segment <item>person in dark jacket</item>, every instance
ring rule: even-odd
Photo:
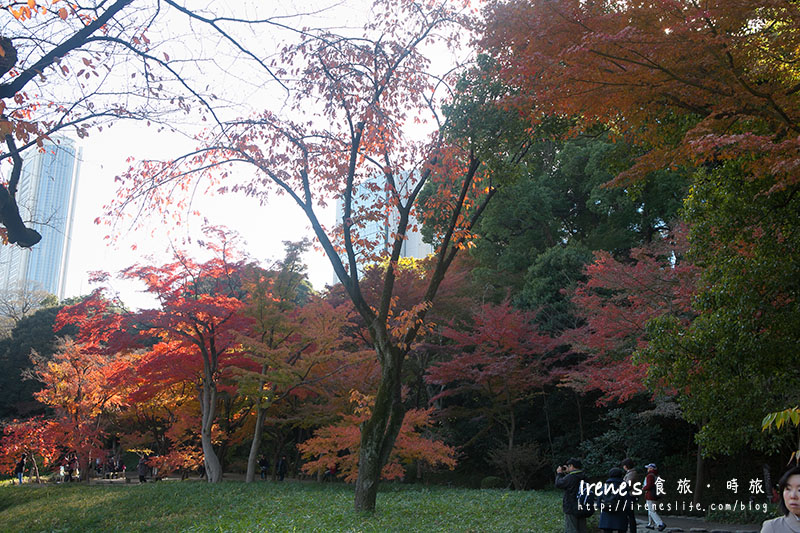
[[[284,454],[279,460],[276,465],[277,474],[278,474],[279,481],[283,481],[288,470],[288,464],[287,459]]]
[[[23,483],[24,472],[26,467],[27,461],[27,453],[22,453],[20,460],[16,463],[14,473],[16,477],[17,475],[19,485],[22,485]]]
[[[141,456],[138,462],[137,467],[137,471],[140,483],[145,483],[147,476],[149,468],[147,464],[147,460],[145,456]]]
[[[565,517],[565,533],[587,533],[586,518],[578,516],[578,502],[577,498],[581,483],[585,480],[585,476],[582,470],[582,462],[576,458],[570,458],[565,465],[558,467],[555,482],[556,487],[564,490],[562,503],[562,507]]]
[[[605,533],[624,533],[628,525],[628,519],[625,511],[630,507],[627,488],[625,487],[625,495],[621,495],[621,489],[625,472],[620,468],[612,468],[609,472],[608,477],[603,486],[603,494],[600,500],[600,506],[601,510],[598,527]]]
[[[260,477],[262,480],[266,480],[268,475],[269,471],[270,464],[268,459],[264,455],[260,455],[259,458],[258,463],[260,470]]]

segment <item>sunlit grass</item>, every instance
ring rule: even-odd
[[[196,482],[162,482],[111,486],[53,485],[0,486],[0,531],[51,532],[85,532],[138,531],[151,533],[161,531],[277,532],[302,531],[329,532],[517,532],[558,533],[563,527],[559,492],[516,492],[501,490],[478,490],[386,484],[379,493],[376,513],[370,516],[353,512],[353,488],[345,485],[286,482],[282,483],[263,482],[251,484],[229,482],[213,485]]]

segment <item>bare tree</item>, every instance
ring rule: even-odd
[[[56,297],[34,284],[27,284],[20,287],[13,288],[0,291],[0,339],[9,336],[20,320],[34,313],[39,309],[57,304]]]

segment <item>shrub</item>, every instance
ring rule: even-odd
[[[536,442],[523,445],[517,445],[510,449],[506,448],[496,449],[489,453],[489,461],[499,469],[512,483],[515,490],[525,490],[529,488],[537,472],[546,466],[546,462]]]
[[[482,479],[480,483],[480,489],[490,489],[505,488],[507,485],[505,481],[501,478],[496,476],[487,476]]]

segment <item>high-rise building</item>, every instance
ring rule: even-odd
[[[370,208],[377,204],[388,205],[388,193],[384,176],[380,175],[355,187],[353,192],[352,211],[352,219],[359,227],[358,231],[361,238],[375,243],[375,252],[388,254],[393,244],[392,233],[396,228],[399,218],[397,213],[390,217],[375,217]],[[409,221],[406,237],[401,248],[401,257],[420,258],[426,257],[434,251],[433,246],[423,242],[417,219],[412,215]],[[415,185],[415,174],[403,173],[399,184],[400,194],[404,194]],[[341,223],[344,212],[344,207],[342,199],[338,198],[336,203],[337,223]],[[339,282],[334,273],[334,284]]]
[[[42,235],[41,241],[29,250],[15,245],[0,246],[0,290],[11,291],[23,289],[37,289],[44,290],[62,299],[64,294],[76,194],[81,156],[81,151],[70,138],[53,136],[53,141],[45,141],[44,151],[29,151],[25,157],[16,198],[23,220]]]

